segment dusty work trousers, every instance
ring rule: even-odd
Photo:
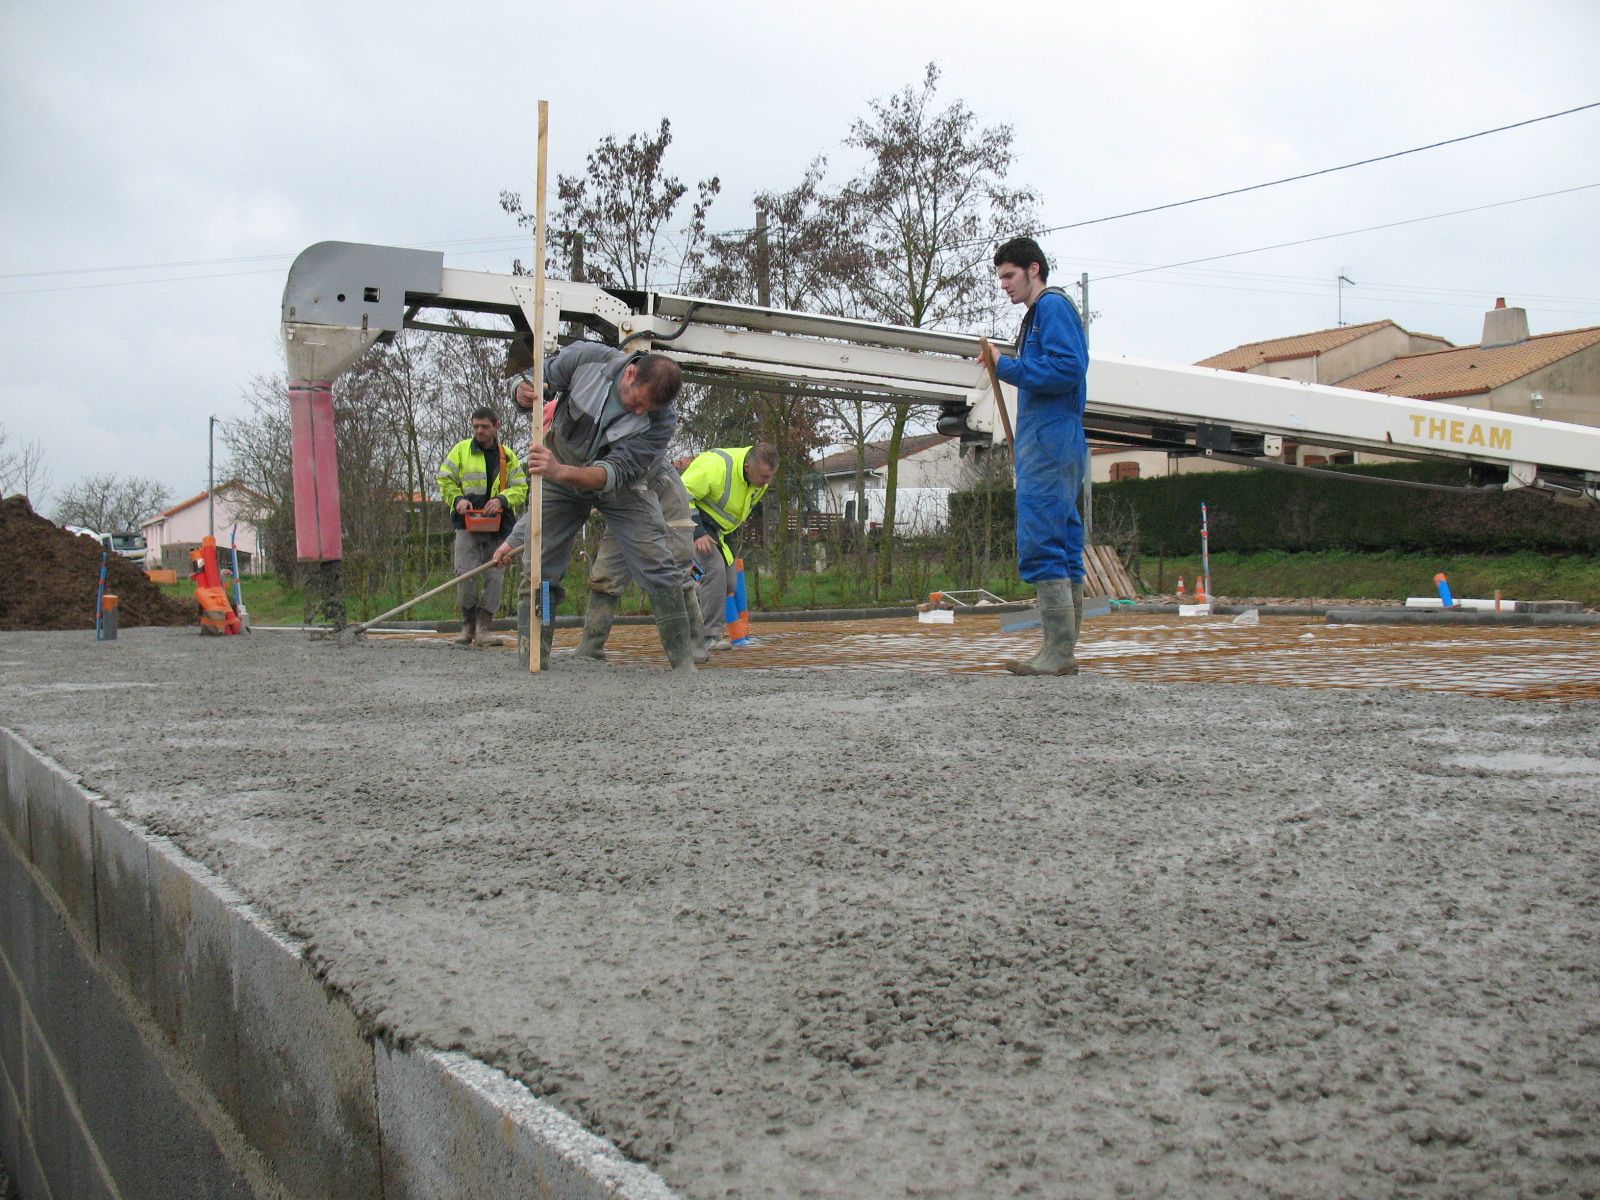
[[[541,578],[551,584],[551,611],[558,607],[564,595],[563,579],[570,564],[572,549],[591,512],[599,511],[606,521],[608,535],[615,537],[628,575],[638,581],[647,593],[660,589],[681,589],[681,572],[670,549],[666,525],[658,499],[643,482],[603,495],[581,492],[543,478],[541,482],[542,536]],[[532,596],[532,571],[525,571],[519,594],[525,600]]]
[[[674,563],[680,571],[679,587],[687,586],[692,581],[691,568],[694,561],[694,526],[688,495],[676,470],[670,463],[662,463],[646,477],[646,486],[655,497],[661,510]],[[621,544],[608,525],[588,575],[588,585],[591,590],[612,595],[619,595],[630,579]]]
[[[734,583],[733,568],[725,562],[720,542],[715,544],[708,554],[695,553],[695,562],[701,567],[702,575],[698,588],[698,598],[702,615],[704,634],[708,644],[725,637],[726,598],[732,592]]]
[[[489,561],[495,550],[509,533],[512,517],[508,514],[502,519],[503,532],[479,533],[457,529],[453,546],[453,568],[456,575],[462,574]],[[486,609],[492,614],[497,612],[501,602],[505,567],[486,571],[457,585],[458,597],[462,611],[478,608]]]

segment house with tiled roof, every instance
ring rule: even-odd
[[[252,575],[269,569],[264,554],[264,542],[251,518],[268,507],[266,497],[235,480],[217,485],[214,492],[204,491],[172,506],[146,521],[142,527],[147,543],[147,568],[163,567],[188,575],[188,555],[199,546],[205,536],[214,535],[224,552],[233,544],[236,531],[241,571]]]
[[[1351,376],[1400,357],[1451,347],[1451,342],[1439,336],[1409,331],[1390,319],[1356,325],[1336,327],[1248,343],[1198,361],[1197,366],[1316,384],[1337,384]],[[1160,450],[1099,446],[1092,450],[1092,476],[1096,482],[1248,469],[1202,456],[1172,455]],[[1280,461],[1301,465],[1356,461],[1356,456],[1346,452],[1301,444],[1286,438]]]
[[[1451,343],[1440,336],[1409,332],[1390,319],[1358,325],[1344,326],[1247,344],[1200,361],[1195,365],[1317,384],[1336,384],[1350,376],[1403,355],[1416,354],[1451,347]]]
[[[1504,413],[1600,426],[1600,326],[1530,336],[1525,309],[1504,307],[1502,303],[1486,315],[1483,341],[1477,345],[1398,357],[1342,380],[1339,386],[1404,397],[1428,399]]]
[[[962,457],[960,439],[932,433],[907,435],[902,439],[897,470],[897,527],[906,532],[921,532],[944,527],[948,493],[974,485],[979,469],[976,456]],[[887,474],[888,440],[870,442],[860,449],[847,447],[812,462],[812,471],[822,479],[816,503],[823,512],[835,514],[848,523],[862,522],[869,527],[881,520]],[[865,511],[857,513],[864,497]]]
[[[1197,366],[1444,402],[1495,411],[1600,426],[1600,327],[1530,336],[1525,309],[1506,307],[1502,299],[1485,316],[1483,340],[1476,346],[1456,347],[1439,336],[1409,332],[1390,320],[1297,334],[1239,346],[1197,362]],[[1172,455],[1159,450],[1098,446],[1093,450],[1093,477],[1097,481],[1245,469],[1201,456]],[[1303,466],[1392,461],[1388,456],[1301,444],[1285,437],[1279,461]]]

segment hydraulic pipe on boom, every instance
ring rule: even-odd
[[[979,337],[657,292],[640,292],[550,278],[538,289],[527,277],[448,269],[440,252],[325,241],[305,249],[290,269],[282,310],[294,431],[297,550],[301,560],[320,563],[335,587],[341,548],[331,413],[331,382],[374,343],[413,327],[505,340],[520,349],[535,329],[554,330],[567,321],[609,342],[652,348],[678,361],[686,380],[831,398],[898,401],[939,406],[938,431],[985,444],[998,438],[1000,402],[1015,406],[1014,388],[995,398],[979,356]],[[1085,431],[1098,440],[1266,465],[1269,439],[1291,438],[1304,443],[1420,460],[1454,461],[1504,475],[1504,488],[1533,488],[1578,503],[1600,503],[1600,428],[1440,403],[1210,369],[1102,355],[1090,358]],[[430,310],[499,318],[499,328],[448,326],[419,317]]]

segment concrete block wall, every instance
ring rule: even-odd
[[[301,949],[172,843],[134,827],[50,759],[10,731],[0,730],[0,1148],[22,1200],[244,1197],[319,1200],[499,1199],[531,1195],[566,1200],[674,1200],[666,1184],[501,1073],[464,1055],[389,1046],[368,1036],[349,1007],[314,976]]]

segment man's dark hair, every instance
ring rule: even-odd
[[[497,426],[500,424],[498,415],[495,410],[489,407],[480,407],[472,412],[470,419],[474,421],[482,419],[488,420]]]
[[[1049,264],[1041,248],[1032,237],[1020,236],[1008,240],[999,246],[994,256],[994,264],[997,268],[1006,264],[1014,265],[1026,271],[1029,264],[1038,264],[1041,283],[1048,280]]]
[[[637,382],[647,389],[652,398],[652,404],[655,409],[661,409],[672,403],[678,396],[682,383],[681,371],[674,361],[659,353],[645,353],[635,361]]]
[[[780,463],[776,447],[769,443],[761,442],[754,445],[748,455],[748,461],[776,471]]]

